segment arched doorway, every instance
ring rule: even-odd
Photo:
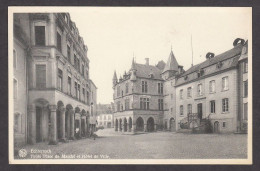
[[[129,126],[128,124],[129,128],[129,130],[128,128],[129,132],[132,130],[132,119],[133,118],[129,117],[128,122]]]
[[[71,130],[70,132],[71,128],[71,115],[69,111],[70,110],[74,109],[73,108],[69,103],[68,105],[66,105],[65,120],[65,136],[68,140],[69,139],[71,135],[70,134]]]
[[[80,138],[82,136],[80,135],[81,129],[81,116],[80,109],[81,108],[77,107],[75,109],[75,121],[74,125],[75,123],[74,129],[75,127],[75,136],[76,138]]]
[[[175,120],[176,119],[172,118],[170,120],[170,130],[171,132],[175,132],[176,130]]]
[[[147,131],[149,132],[153,132],[154,130],[154,120],[151,116],[147,121]]]
[[[62,116],[61,117],[62,113],[61,113],[63,109],[61,108],[64,108],[64,105],[62,101],[58,101],[57,105],[56,118],[57,116],[56,121],[57,137],[59,139],[63,138],[62,137],[63,125],[62,121],[63,123]]]
[[[136,131],[144,131],[144,119],[143,121],[142,117],[139,117],[136,121]]]
[[[115,131],[118,131],[118,119],[116,119],[115,122]]]
[[[123,127],[125,133],[127,130],[127,120],[128,119],[124,118],[124,122]]]
[[[119,122],[119,131],[122,131],[122,119],[120,117]]]
[[[217,121],[215,122],[214,123],[214,133],[219,133],[219,122]]]

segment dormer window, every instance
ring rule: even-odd
[[[223,65],[223,63],[222,62],[218,62],[216,66],[217,68],[221,68]]]
[[[204,75],[204,70],[203,69],[199,69],[197,73],[198,77],[198,78]]]
[[[187,74],[184,78],[184,80],[187,80],[188,78]]]
[[[150,78],[154,78],[154,76],[151,72],[149,75]]]

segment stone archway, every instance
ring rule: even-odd
[[[131,132],[132,130],[132,119],[133,118],[129,117],[128,122],[128,131]]]
[[[154,120],[151,116],[149,119],[148,117],[147,124],[147,132],[153,132],[154,130],[154,124],[155,126]]]
[[[57,138],[59,140],[63,140],[64,142],[65,138],[65,112],[64,105],[62,101],[58,101],[57,106],[56,119],[57,117],[56,122]]]
[[[124,118],[123,123],[123,131],[126,132],[127,132],[127,120],[128,119]]]
[[[144,131],[144,121],[142,117],[138,117],[136,121],[136,131]]]
[[[219,122],[217,121],[215,122],[214,123],[214,133],[219,133],[220,132],[219,127]]]
[[[122,119],[120,117],[119,122],[119,131],[122,131]]]
[[[176,119],[172,118],[170,120],[170,130],[171,132],[175,132],[176,131],[176,127],[175,120]]]

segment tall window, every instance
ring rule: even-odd
[[[62,51],[61,48],[62,48],[61,41],[61,36],[59,32],[57,32],[57,39],[56,37],[57,41],[56,39],[57,43],[57,49],[61,52]]]
[[[248,97],[248,80],[246,80],[245,82],[244,80],[244,84],[243,88],[244,86],[244,92],[243,90],[244,94],[244,97]]]
[[[89,92],[87,91],[86,95],[87,93],[87,104],[89,105],[90,100],[89,97]]]
[[[187,97],[190,98],[192,97],[192,88],[190,86],[187,90]]]
[[[180,108],[180,114],[182,117],[183,113],[183,105],[181,105]]]
[[[45,46],[45,26],[35,26],[35,45],[40,46]]]
[[[17,55],[16,50],[13,49],[13,68],[16,69],[17,67]]]
[[[67,53],[68,61],[71,62],[71,50],[69,45],[67,45]]]
[[[215,113],[215,101],[213,100],[211,101],[210,102],[210,113]]]
[[[222,89],[223,91],[228,90],[228,77],[223,77],[222,80]]]
[[[210,93],[214,93],[215,91],[215,80],[213,80],[209,82],[209,89]]]
[[[163,84],[162,83],[158,83],[158,94],[163,94]]]
[[[159,110],[163,110],[163,99],[158,99],[158,106]]]
[[[117,96],[120,96],[120,86],[118,86],[117,89]]]
[[[80,93],[80,84],[78,84],[78,90],[77,88],[78,92],[77,91],[78,94],[78,99],[81,100]]]
[[[248,103],[244,103],[244,115],[243,119],[246,120],[248,120]]]
[[[36,65],[36,87],[39,88],[46,88],[46,65]]]
[[[16,79],[13,79],[13,98],[16,99],[17,99],[18,87],[18,83]]]
[[[85,75],[84,71],[85,71],[84,65],[82,63],[82,69],[81,67],[82,71],[82,75],[84,76]]]
[[[223,99],[222,100],[222,112],[228,112],[229,110],[229,99],[227,98]]]
[[[84,103],[86,99],[85,98],[85,90],[86,89],[82,88],[83,99]]]
[[[88,81],[89,74],[87,69],[86,72],[86,78]]]
[[[142,91],[143,93],[147,93],[148,85],[147,86],[147,81],[142,81]]]
[[[129,99],[125,99],[125,110],[129,110],[130,103]]]
[[[140,108],[145,110],[149,110],[149,98],[140,98]]]
[[[128,93],[128,89],[129,89],[128,83],[126,83],[125,87],[126,85],[125,89],[126,87],[126,95]]]
[[[63,89],[63,73],[61,69],[58,69],[58,87],[57,88],[62,91]]]
[[[68,76],[68,94],[71,95],[71,77]]]
[[[118,101],[117,104],[117,111],[120,111],[120,101]]]
[[[74,56],[74,66],[77,70],[78,69],[77,66],[77,57],[75,53]]]
[[[75,83],[75,87],[74,85],[75,89],[76,98],[78,98],[78,85],[76,81]]]
[[[248,62],[246,62],[248,61],[244,62],[244,73],[247,73],[248,71]]]
[[[183,90],[184,89],[180,90],[180,99],[183,99]]]
[[[202,84],[198,84],[198,95],[201,96],[203,94],[202,89]]]
[[[188,104],[187,109],[188,107],[188,114],[191,114],[192,112],[192,104]]]

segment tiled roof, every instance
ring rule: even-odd
[[[178,71],[178,66],[179,66],[177,61],[173,53],[173,51],[171,51],[171,52],[168,59],[167,63],[162,73],[166,72],[167,71]]]
[[[161,70],[155,66],[150,65],[142,64],[135,63],[136,75],[138,77],[147,78],[151,78],[150,75],[151,74],[153,74],[153,79],[158,79],[162,80],[162,78],[160,74],[161,74]]]
[[[190,68],[180,76],[184,76],[190,74],[190,73],[198,71],[200,69],[202,69],[214,64],[216,64],[221,61],[225,60],[240,54],[242,49],[243,45],[240,44],[229,50],[210,59],[208,59],[205,61]]]

